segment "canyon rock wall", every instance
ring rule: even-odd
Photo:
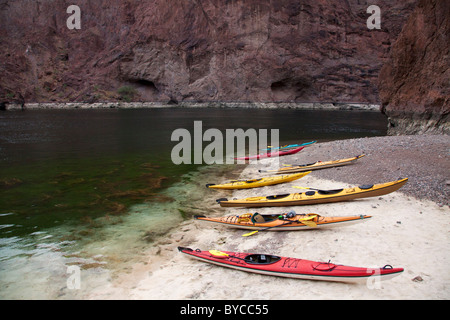
[[[407,18],[414,8],[417,0],[394,1],[338,0],[283,0],[279,1],[241,0],[145,0],[141,1],[127,0],[0,0],[0,101],[54,102],[71,101],[113,101],[122,99],[146,101],[180,102],[189,101],[318,102],[326,101],[379,103],[377,84],[380,68],[389,56],[389,51]],[[81,29],[68,30],[66,22],[70,15],[65,11],[73,3],[81,8]],[[368,30],[366,23],[370,15],[366,10],[373,3],[381,8],[381,29]]]
[[[389,122],[388,134],[408,134],[432,132],[445,133],[450,133],[450,1],[444,0],[421,0],[407,21],[392,49],[391,56],[384,65],[380,73],[379,87],[382,104],[382,112],[388,116]]]

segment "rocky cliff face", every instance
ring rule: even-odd
[[[404,23],[414,7],[416,0],[397,1],[335,0],[286,0],[280,1],[240,0],[142,0],[88,0],[56,1],[0,0],[0,100],[53,101],[92,101],[126,99],[149,101],[299,101],[378,102],[377,82],[379,71]],[[81,8],[81,29],[69,30],[65,23],[69,15],[65,9],[73,3]],[[365,11],[371,3],[381,7],[381,30],[368,30],[366,23],[370,14]]]
[[[391,56],[381,70],[379,86],[382,103],[382,111],[389,117],[389,134],[397,134],[434,132],[443,132],[450,133],[450,1],[444,0],[421,0],[409,18],[397,40],[393,46]]]

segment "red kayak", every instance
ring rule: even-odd
[[[306,147],[303,147],[305,146],[297,148],[288,150],[282,150],[270,152],[267,153],[250,156],[241,157],[233,158],[236,160],[257,160],[265,158],[273,157],[277,157],[287,155],[294,154],[300,151]]]
[[[394,268],[389,265],[379,268],[351,267],[353,266],[338,265],[328,262],[320,262],[301,259],[262,254],[242,253],[212,250],[209,251],[193,250],[189,248],[178,247],[179,251],[192,257],[202,261],[212,263],[220,266],[232,268],[244,271],[268,275],[293,278],[302,279],[347,282],[357,282],[366,281],[369,277],[378,276],[380,280],[384,280],[392,278],[403,272],[404,268]]]

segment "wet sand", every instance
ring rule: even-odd
[[[450,211],[448,203],[450,171],[450,139],[446,136],[418,136],[377,137],[318,143],[297,154],[280,158],[281,163],[307,163],[318,160],[326,161],[354,156],[363,153],[367,155],[352,165],[315,171],[305,177],[293,182],[263,188],[220,192],[206,189],[202,201],[204,208],[187,208],[188,214],[200,214],[217,216],[250,212],[271,213],[287,212],[292,209],[299,213],[317,213],[324,216],[370,215],[373,217],[357,224],[330,229],[286,232],[260,232],[250,237],[241,237],[248,231],[216,226],[188,218],[163,238],[156,241],[143,252],[141,261],[116,274],[107,285],[98,287],[82,297],[86,299],[213,299],[226,300],[251,299],[301,300],[314,299],[450,299],[450,272],[448,267],[450,258]],[[178,253],[177,246],[196,248],[248,252],[256,252],[357,266],[381,267],[387,264],[406,269],[403,273],[391,280],[358,284],[352,284],[273,277],[242,272],[197,261]],[[250,196],[300,192],[292,186],[305,186],[328,189],[379,183],[395,180],[400,177],[409,177],[408,183],[398,191],[384,196],[338,203],[278,208],[221,208],[214,200],[223,196],[239,198]],[[258,169],[274,168],[274,158],[249,164],[242,172],[239,178],[251,178],[259,176]]]

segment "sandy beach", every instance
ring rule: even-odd
[[[258,299],[292,300],[319,299],[450,299],[450,211],[449,207],[450,139],[444,135],[424,135],[420,136],[398,136],[367,138],[317,143],[294,155],[283,157],[279,163],[307,163],[319,160],[325,161],[349,157],[363,153],[367,155],[352,165],[315,171],[303,178],[289,183],[255,189],[219,192],[206,189],[202,201],[205,206],[191,213],[217,216],[250,212],[276,213],[294,210],[298,213],[315,213],[325,216],[370,215],[373,217],[357,224],[327,229],[285,232],[260,232],[250,237],[241,237],[247,231],[212,225],[191,219],[186,220],[164,237],[154,242],[142,255],[142,260],[121,273],[116,273],[108,286],[100,286],[83,298],[94,299],[213,299],[221,300]],[[247,273],[220,267],[194,260],[178,252],[178,246],[208,250],[212,249],[247,252],[256,252],[357,266],[381,267],[387,264],[406,269],[403,273],[391,280],[379,282],[352,284],[280,278]],[[214,200],[224,196],[236,198],[299,192],[294,186],[328,189],[379,183],[395,180],[400,177],[409,177],[408,183],[398,191],[384,196],[337,203],[291,207],[247,209],[243,208],[221,208]],[[273,158],[249,164],[241,173],[240,178],[253,178],[259,176],[258,169],[275,169]]]

